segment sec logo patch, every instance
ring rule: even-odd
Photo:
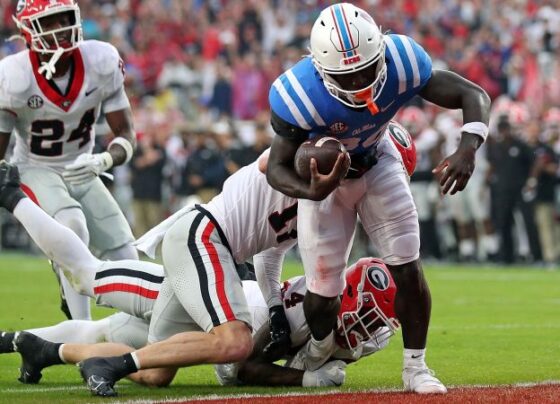
[[[44,103],[43,99],[39,96],[37,95],[33,95],[28,99],[27,104],[31,109],[37,109],[42,107]]]

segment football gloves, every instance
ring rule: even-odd
[[[290,337],[291,331],[289,323],[282,305],[279,305],[269,308],[269,321],[271,341],[268,345],[264,347],[263,352],[266,358],[271,361],[275,361],[283,357],[288,351],[291,345],[291,341]]]
[[[92,180],[113,166],[113,159],[109,152],[102,152],[104,153],[92,154],[84,153],[77,157],[77,159],[72,163],[65,166],[65,170],[63,172],[63,177],[65,181],[72,185],[79,185],[84,184]]]

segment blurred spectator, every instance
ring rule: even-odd
[[[510,264],[515,260],[512,230],[514,222],[514,212],[516,208],[521,210],[531,249],[532,260],[537,261],[541,260],[541,254],[537,231],[535,227],[533,206],[529,198],[521,192],[526,185],[533,163],[533,151],[527,144],[514,135],[513,129],[508,118],[503,117],[497,124],[497,137],[496,141],[488,145],[488,158],[492,168],[494,193],[497,216],[496,220],[498,233],[500,237],[500,259],[503,263]]]
[[[541,131],[540,126],[538,121],[532,120],[528,126],[526,132],[529,145],[533,150],[535,161],[525,188],[524,194],[534,195],[535,201],[535,214],[537,227],[542,248],[543,258],[547,265],[554,265],[558,258],[558,248],[560,240],[556,239],[555,228],[555,219],[554,210],[555,194],[556,174],[559,166],[557,157],[551,147],[540,140]]]
[[[166,162],[165,148],[158,143],[153,133],[148,132],[138,135],[138,146],[131,162],[131,185],[133,197],[132,205],[134,214],[134,221],[133,230],[136,237],[140,236],[160,222],[163,214],[162,199],[163,168]]]

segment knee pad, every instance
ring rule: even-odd
[[[415,232],[410,232],[398,236],[394,238],[390,256],[384,259],[385,262],[390,265],[400,265],[408,263],[419,258],[420,239],[418,234]]]

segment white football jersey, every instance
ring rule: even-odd
[[[225,181],[222,192],[204,206],[214,217],[224,232],[229,243],[235,262],[245,262],[256,254],[268,249],[275,247],[290,249],[296,243],[297,231],[297,199],[291,198],[272,188],[268,183],[265,174],[260,171],[257,161],[242,168]]]
[[[42,165],[61,170],[65,165],[74,161],[80,154],[92,151],[95,133],[94,126],[102,107],[106,113],[129,107],[128,99],[121,97],[116,101],[109,99],[123,89],[124,80],[123,64],[116,49],[108,43],[92,40],[82,41],[72,55],[74,66],[70,73],[67,88],[60,91],[53,80],[48,80],[37,72],[40,64],[37,54],[26,50],[7,57],[0,61],[0,109],[8,111],[16,117],[15,129],[16,143],[12,162],[18,164]]]

